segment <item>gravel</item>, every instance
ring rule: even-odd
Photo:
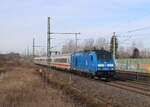
[[[57,82],[62,83],[68,85],[68,84],[73,87],[77,89],[81,90],[82,93],[87,94],[90,96],[93,96],[93,98],[97,98],[102,99],[106,102],[112,104],[112,106],[117,107],[150,107],[150,97],[146,96],[122,89],[107,85],[103,82],[101,81],[97,81],[87,78],[76,75],[69,73],[68,73],[61,71],[56,71],[53,70],[49,71],[49,75],[51,75],[51,77],[55,77],[57,81]]]

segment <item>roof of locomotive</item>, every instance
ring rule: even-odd
[[[107,53],[105,52],[112,53],[110,51],[104,50],[83,50],[85,51],[80,51],[72,54],[72,55],[75,54],[88,53],[94,52],[99,53]]]

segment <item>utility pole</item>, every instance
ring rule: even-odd
[[[27,55],[26,50],[26,47],[24,52],[26,53],[24,54],[26,58]]]
[[[33,47],[32,45],[33,50],[32,54],[33,56],[32,57],[34,60],[35,54],[35,38],[33,38]]]
[[[32,61],[34,59],[35,55],[35,48],[43,48],[43,52],[44,52],[44,48],[48,47],[46,46],[36,45],[35,42],[35,38],[33,38],[32,49]],[[29,51],[29,53],[30,53],[30,52]]]
[[[47,30],[48,28],[47,33],[47,56],[48,60],[46,61],[51,62],[51,52],[52,54],[51,47],[51,34],[74,34],[75,35],[76,43],[76,51],[77,49],[77,42],[78,38],[77,40],[77,35],[81,33],[61,33],[51,32],[50,27],[50,17],[48,17],[48,23],[47,27],[48,25]],[[50,67],[49,70],[50,72]]]
[[[116,48],[115,50],[116,45],[115,47],[116,41],[116,36],[114,31],[113,36],[113,58],[116,59]]]
[[[48,60],[50,60],[51,54],[51,40],[50,33],[51,35],[50,28],[50,17],[48,17],[48,24],[47,37],[47,54]]]
[[[30,53],[29,46],[27,46],[27,55],[29,58]]]
[[[77,42],[78,38],[77,40],[77,35],[81,33],[63,33],[51,32],[50,27],[50,17],[48,17],[48,25],[47,38],[47,57],[49,61],[51,58],[51,52],[52,54],[51,47],[51,34],[71,34],[75,35],[76,45],[76,49],[75,53],[77,50]]]
[[[76,48],[75,52],[79,51],[78,50],[77,42],[78,40],[77,35],[79,34],[75,33],[75,38],[76,44]]]

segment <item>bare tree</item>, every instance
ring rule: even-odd
[[[104,38],[98,38],[95,43],[95,47],[100,50],[100,49],[109,50],[109,42]]]
[[[62,54],[72,53],[75,52],[76,46],[75,45],[75,41],[74,40],[70,40],[70,41],[63,45],[62,50]]]
[[[62,52],[63,54],[77,52],[77,51],[81,51],[85,50],[83,51],[96,49],[100,50],[101,49],[109,50],[109,43],[108,45],[109,42],[104,38],[98,38],[95,43],[94,39],[87,39],[81,43],[77,45],[79,46],[76,48],[78,48],[76,51],[75,41],[74,40],[70,40],[70,41],[63,45],[62,50]]]
[[[94,39],[88,39],[86,40],[85,40],[83,44],[85,44],[83,46],[83,50],[90,50],[94,49]]]

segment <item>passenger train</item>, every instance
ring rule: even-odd
[[[68,71],[77,72],[86,74],[90,74],[91,76],[104,77],[112,77],[115,73],[115,61],[113,57],[112,52],[111,52],[104,50],[92,50],[94,51],[89,51],[79,52],[71,54],[65,55],[59,55],[51,56],[51,59],[49,60],[45,57],[38,57],[34,58],[34,63],[40,65],[42,65],[54,68],[62,69]]]

